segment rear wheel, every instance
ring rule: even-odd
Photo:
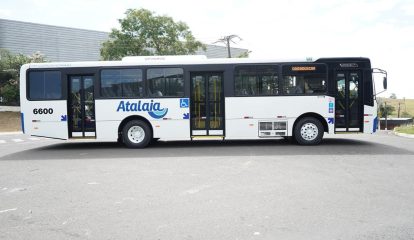
[[[145,148],[150,142],[152,138],[152,133],[151,129],[148,125],[148,124],[143,121],[139,120],[133,120],[129,122],[123,127],[122,134],[122,136],[124,144],[129,148]]]
[[[322,139],[324,134],[324,130],[323,126],[321,122],[315,118],[311,117],[307,117],[300,119],[295,126],[294,133],[294,137],[297,143],[301,145],[315,145],[320,143]]]

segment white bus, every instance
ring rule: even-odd
[[[369,58],[323,58],[312,62],[300,61],[283,62],[279,61],[262,61],[247,59],[209,59],[197,56],[158,57],[128,57],[120,61],[48,63],[36,63],[23,65],[21,69],[20,88],[22,128],[24,133],[33,136],[61,139],[92,139],[98,141],[119,141],[132,148],[143,148],[154,140],[198,140],[202,139],[221,140],[291,138],[301,145],[312,145],[320,143],[324,134],[349,133],[375,133],[378,124],[377,109],[374,90],[373,73]],[[386,89],[386,75],[383,82]]]

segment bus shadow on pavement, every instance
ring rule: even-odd
[[[140,158],[175,157],[209,157],[244,156],[274,156],[311,155],[412,155],[414,152],[388,145],[372,142],[350,139],[328,138],[323,140],[321,144],[316,146],[300,146],[281,139],[274,140],[246,141],[239,140],[235,141],[175,141],[168,142],[160,141],[155,143],[144,149],[129,149],[118,143],[102,143],[96,142],[84,143],[65,143],[55,144],[27,150],[7,155],[0,158],[2,160],[42,160],[77,159]]]

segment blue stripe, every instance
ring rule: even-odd
[[[22,132],[25,133],[24,122],[24,115],[25,114],[21,113],[21,124]]]
[[[373,132],[374,134],[377,130],[378,126],[378,117],[375,117],[373,127]]]

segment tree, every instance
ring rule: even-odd
[[[127,9],[125,18],[118,20],[121,26],[121,30],[113,28],[109,36],[111,38],[103,44],[101,50],[101,57],[105,60],[118,60],[125,56],[166,55],[183,55],[194,54],[197,49],[201,48],[206,49],[203,44],[195,39],[188,27],[183,21],[175,22],[171,17],[165,16],[159,16],[148,10],[144,9]]]
[[[39,51],[34,52],[30,57],[29,55],[29,58],[31,63],[38,63],[47,62],[47,60],[44,54],[43,54]]]
[[[237,58],[248,58],[251,52],[252,51],[246,51],[242,53],[237,56]]]
[[[4,49],[0,49],[0,95],[3,99],[4,102],[11,104],[19,104],[19,87],[20,69],[23,64],[34,62],[45,62],[46,60],[43,54],[37,52],[30,56],[26,56],[22,54],[13,54],[9,51]]]
[[[412,118],[413,116],[409,113],[405,111],[403,113],[402,111],[401,117],[404,118]]]
[[[8,83],[1,88],[1,95],[6,103],[14,105],[19,103],[19,86],[18,84]]]
[[[383,103],[382,102],[379,106],[379,111],[378,113],[379,117],[383,118],[383,117],[391,115],[395,110],[395,107],[391,105],[386,105]]]
[[[228,35],[230,36],[225,36],[221,38],[215,42],[213,43],[222,43],[226,45],[228,53],[228,58],[229,58],[233,57],[231,55],[231,51],[230,42],[235,43],[233,40],[234,38],[238,38],[239,40],[243,40],[237,35]]]

